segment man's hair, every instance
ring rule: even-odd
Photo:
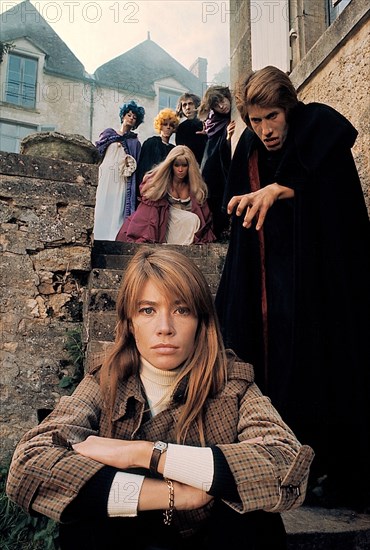
[[[201,99],[201,98],[195,94],[187,92],[183,94],[183,95],[179,97],[176,109],[176,114],[181,117],[185,116],[182,110],[182,102],[183,102],[190,99],[194,102],[194,105],[197,110],[200,105]]]
[[[133,100],[132,100],[127,103],[124,103],[120,109],[119,115],[121,123],[122,123],[124,116],[130,111],[136,115],[136,123],[134,127],[136,129],[144,120],[145,111],[144,107],[137,105],[137,103]]]
[[[169,120],[174,126],[175,131],[176,130],[178,126],[180,121],[179,118],[174,110],[169,108],[164,108],[166,109],[163,109],[158,113],[154,119],[154,123],[153,124],[155,129],[159,134],[162,126],[165,120]]]
[[[232,96],[229,87],[216,85],[208,88],[205,93],[202,99],[201,104],[199,108],[199,118],[204,121],[208,116],[211,109],[214,109],[218,102],[226,98],[232,103]]]
[[[267,66],[262,69],[248,73],[240,79],[235,90],[235,100],[237,108],[242,118],[249,127],[251,126],[248,114],[248,108],[253,105],[256,105],[263,108],[278,107],[284,110],[288,121],[291,110],[298,104],[297,93],[288,75],[281,70],[273,66]]]

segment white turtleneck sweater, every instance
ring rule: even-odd
[[[201,489],[208,491],[212,484],[214,472],[213,452],[209,447],[196,447],[181,445],[169,444],[164,467],[164,477]],[[151,412],[154,416],[167,408],[181,367],[170,371],[159,370],[143,358],[141,358],[140,376]],[[123,472],[117,472],[112,483],[108,499],[108,516],[113,517],[131,517],[137,515],[137,507],[144,476]]]

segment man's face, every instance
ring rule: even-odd
[[[288,130],[288,125],[285,112],[282,108],[277,107],[265,108],[253,105],[248,108],[248,114],[252,128],[257,135],[269,151],[276,151],[281,149],[285,141]]]
[[[221,114],[228,114],[231,110],[231,103],[229,99],[225,96],[224,96],[215,103],[213,107],[213,110]]]
[[[182,112],[183,112],[186,118],[191,119],[195,118],[197,110],[196,109],[194,102],[191,98],[184,99],[181,103]]]

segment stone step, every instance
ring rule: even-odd
[[[282,516],[288,536],[288,550],[370,550],[370,515],[346,509],[329,509],[318,507],[313,507],[303,506],[295,510],[283,513]]]

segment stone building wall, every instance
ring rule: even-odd
[[[62,395],[70,391],[58,386],[65,375],[73,374],[73,364],[65,348],[71,329],[80,328],[82,321],[82,303],[91,264],[91,239],[97,178],[97,166],[47,158],[0,153],[0,232],[1,286],[0,305],[1,309],[0,334],[0,460],[5,460],[12,452],[16,443],[25,431],[36,424],[43,414],[54,407]]]
[[[353,9],[348,9],[334,22],[291,74],[292,80],[298,90],[300,99],[305,102],[322,102],[330,105],[347,117],[358,131],[358,137],[352,150],[359,173],[368,209],[370,213],[370,159],[369,155],[370,141],[369,127],[370,113],[369,79],[370,71],[370,8],[366,0],[353,0]]]

